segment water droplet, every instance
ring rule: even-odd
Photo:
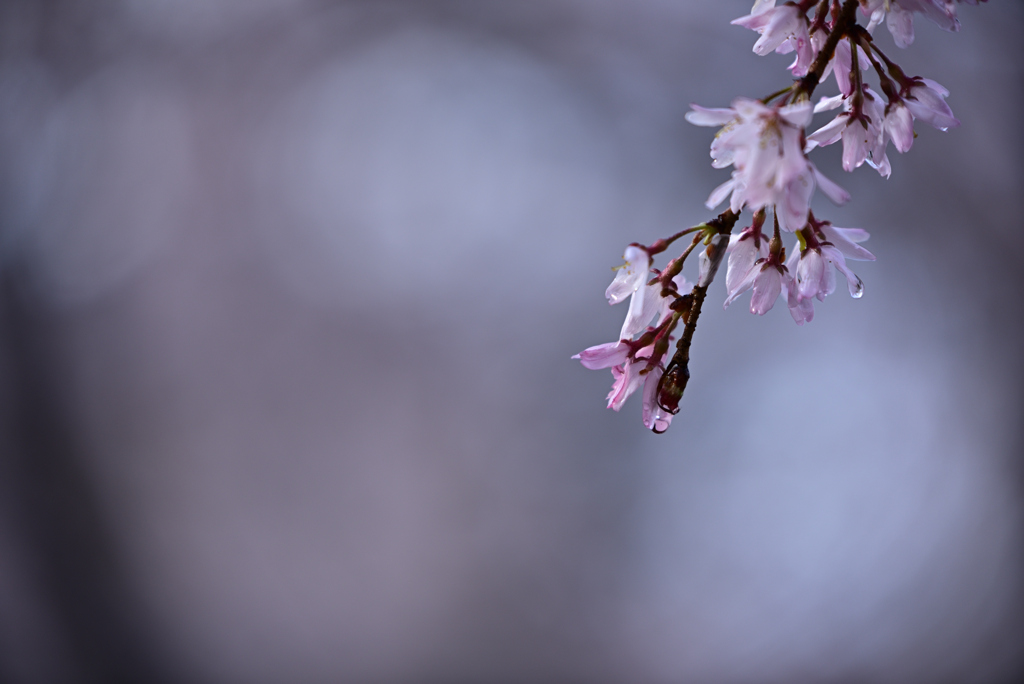
[[[862,298],[864,291],[864,287],[863,283],[859,277],[857,277],[856,283],[851,285],[850,290],[851,296],[856,299]]]

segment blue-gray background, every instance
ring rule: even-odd
[[[951,35],[918,18],[916,44],[900,52],[883,29],[878,40],[907,70],[943,82],[963,127],[943,134],[923,125],[910,155],[893,154],[893,179],[839,170],[838,149],[817,153],[819,166],[855,196],[846,208],[817,205],[821,217],[870,230],[877,263],[855,263],[867,293],[855,302],[841,289],[800,329],[782,307],[756,319],[740,303],[723,313],[724,285],[715,284],[693,346],[692,381],[672,430],[660,438],[644,431],[636,397],[618,415],[602,408],[611,374],[583,370],[569,355],[615,336],[625,310],[606,306],[602,294],[627,242],[650,241],[710,217],[702,201],[728,173],[709,169],[711,131],[684,123],[689,102],[725,107],[734,95],[762,96],[787,83],[787,57],[752,55],[755,34],[727,23],[749,10],[749,0],[487,2],[271,0],[9,0],[0,6],[0,679],[12,682],[144,681],[189,682],[851,682],[1011,681],[1024,670],[1024,479],[1022,475],[1021,132],[1024,5],[1008,0],[962,9],[963,32]]]

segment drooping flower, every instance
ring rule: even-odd
[[[827,111],[843,104],[845,110],[829,123],[806,138],[811,146],[826,146],[841,139],[843,143],[842,165],[845,171],[849,172],[867,162],[885,177],[889,177],[891,169],[886,153],[888,139],[885,126],[885,114],[880,95],[871,89],[864,86],[861,96],[823,98],[815,108],[815,112]]]
[[[921,13],[945,30],[955,32],[961,28],[957,15],[956,4],[951,0],[860,0],[861,11],[869,18],[868,31],[872,30],[884,20],[897,45],[902,48],[908,47],[914,41],[913,13]],[[975,5],[988,0],[956,0],[971,5]]]
[[[650,359],[655,351],[655,344],[650,344],[638,349],[627,340],[622,340],[612,343],[608,343],[591,347],[573,356],[585,367],[593,370],[610,368],[613,378],[613,385],[607,397],[607,408],[619,411],[625,402],[642,384],[650,382],[650,376],[663,370],[660,359]],[[666,315],[670,315],[665,305]]]
[[[948,92],[944,87],[932,80],[919,78],[906,79],[903,88],[897,93],[892,91],[884,120],[885,138],[892,141],[899,152],[904,153],[910,149],[914,140],[914,120],[919,119],[943,131],[960,126],[960,124],[945,101]]]
[[[754,225],[741,233],[729,257],[736,255],[736,271],[727,274],[727,287],[728,295],[724,303],[725,308],[747,290],[753,289],[750,308],[751,313],[763,315],[772,308],[784,286],[792,278],[784,264],[785,254],[776,224],[775,236],[770,242],[761,237],[762,248],[757,246],[758,235],[754,234],[757,223],[756,218]],[[733,276],[732,282],[729,281],[729,275]],[[753,261],[747,265],[752,256]]]
[[[812,217],[807,228],[800,233],[806,244],[805,249],[793,253],[786,265],[794,277],[782,282],[782,290],[792,316],[798,325],[811,321],[814,315],[813,303],[814,299],[822,300],[835,290],[836,282],[833,266],[847,278],[849,292],[854,299],[863,295],[863,282],[846,264],[846,259],[873,261],[875,256],[858,244],[868,239],[869,235],[866,231],[856,228],[838,228],[827,222],[819,222]]]
[[[749,15],[735,19],[730,23],[757,31],[760,35],[752,50],[757,54],[763,56],[775,51],[782,53],[797,51],[798,55],[797,62],[810,65],[814,52],[808,31],[809,24],[805,12],[800,10],[796,5],[788,3],[776,7],[773,2],[770,7],[766,4],[756,4]]]
[[[727,261],[726,288],[728,297],[726,307],[749,272],[756,262],[768,255],[769,239],[762,234],[762,229],[765,218],[765,212],[756,212],[751,225],[739,233],[731,235],[727,251],[728,257]]]
[[[606,296],[611,304],[618,304],[630,296],[630,306],[618,341],[592,346],[571,357],[590,370],[610,368],[613,378],[612,387],[607,397],[607,407],[618,412],[629,397],[643,385],[649,384],[653,374],[659,375],[664,371],[660,358],[651,358],[658,354],[656,344],[650,342],[655,330],[665,325],[673,313],[670,307],[673,298],[662,297],[660,284],[650,285],[646,283],[650,274],[651,258],[646,249],[639,245],[629,245],[624,254],[624,265],[619,268],[613,281],[606,291]],[[672,279],[678,292],[684,292],[693,287],[681,274]],[[671,420],[660,417],[656,420],[666,428]],[[648,423],[649,412],[645,403],[644,422]]]
[[[714,168],[734,167],[732,177],[713,191],[705,205],[713,209],[729,196],[731,211],[738,212],[746,206],[755,211],[775,205],[783,229],[792,232],[806,224],[811,196],[818,185],[834,201],[841,204],[849,199],[849,195],[822,175],[806,157],[804,150],[804,129],[812,117],[812,105],[806,101],[790,105],[770,107],[756,100],[737,98],[729,109],[708,109],[694,105],[686,117],[690,123],[703,126],[722,126],[711,147]]]
[[[751,299],[750,312],[759,315],[763,315],[772,309],[784,286],[789,284],[792,279],[787,268],[780,260],[771,255],[757,260],[743,279],[725,301],[725,307],[749,289],[753,290]]]
[[[885,133],[900,153],[905,153],[911,148],[914,139],[913,116],[910,110],[902,100],[898,99],[888,105],[884,121]]]
[[[795,37],[788,39],[775,51],[780,54],[796,53],[794,60],[788,68],[794,78],[800,78],[807,75],[817,55],[823,48],[827,39],[827,34],[822,29],[817,29],[809,33],[809,48],[805,48],[803,41]],[[822,76],[822,80],[827,76],[827,72]]]
[[[903,101],[914,118],[922,120],[940,130],[945,131],[959,126],[960,124],[945,101],[945,97],[949,96],[949,91],[941,85],[931,79],[921,78],[914,78],[911,86],[903,91]]]
[[[626,249],[623,256],[624,264],[618,268],[612,283],[607,287],[605,295],[610,305],[614,305],[624,301],[626,297],[630,297],[630,304],[619,339],[631,338],[633,334],[644,327],[654,314],[650,303],[645,306],[647,288],[645,286],[649,277],[652,260],[649,254],[642,246],[631,244]]]
[[[570,358],[579,360],[584,367],[594,371],[610,367],[613,378],[613,385],[607,397],[607,407],[618,412],[625,402],[640,386],[644,379],[642,372],[646,367],[654,346],[649,345],[634,351],[635,347],[626,340],[621,340],[616,342],[597,345],[586,349]]]
[[[808,228],[801,232],[806,247],[799,251],[795,251],[786,264],[790,272],[794,274],[794,283],[789,289],[790,306],[792,311],[794,296],[797,304],[817,298],[820,302],[835,290],[836,280],[832,266],[847,278],[850,295],[856,299],[863,295],[863,282],[846,264],[846,258],[858,260],[874,260],[874,255],[856,243],[866,241],[870,235],[862,229],[836,228],[827,222],[819,222],[812,219]]]
[[[886,154],[887,143],[891,140],[899,152],[904,153],[911,148],[914,138],[913,120],[920,119],[941,130],[961,125],[945,101],[948,91],[942,86],[929,78],[906,79],[906,85],[898,93],[891,89],[888,105],[883,108],[879,94],[865,86],[859,116],[853,97],[823,97],[815,108],[816,113],[833,109],[842,104],[845,109],[835,119],[807,137],[810,146],[826,146],[842,139],[843,143],[843,165],[845,170],[850,171],[866,162],[887,178],[892,171]]]

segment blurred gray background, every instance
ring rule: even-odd
[[[883,29],[878,40],[909,71],[944,83],[963,127],[943,134],[926,126],[887,182],[866,167],[844,175],[835,148],[815,154],[820,167],[855,196],[844,209],[815,204],[820,217],[870,230],[877,262],[853,264],[867,285],[862,301],[837,293],[800,329],[781,305],[761,319],[746,312],[747,299],[723,312],[724,286],[716,282],[697,331],[684,410],[664,437],[643,430],[638,397],[617,414],[603,409],[611,374],[583,370],[569,355],[614,337],[626,312],[601,296],[628,241],[649,242],[710,217],[702,202],[728,172],[711,170],[707,151],[713,132],[683,122],[690,102],[725,107],[735,95],[762,96],[786,84],[788,57],[752,55],[755,34],[727,23],[750,10],[750,0],[535,1],[7,0],[0,5],[0,681],[20,682],[1009,682],[1024,674],[1024,472],[1022,468],[1021,133],[1024,3],[1004,0],[962,9],[963,32],[949,35],[918,17],[916,45],[900,52]]]

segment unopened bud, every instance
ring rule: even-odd
[[[664,373],[658,385],[657,402],[659,407],[671,414],[676,414],[679,410],[678,404],[682,397],[689,378],[689,373],[687,367],[681,364],[672,364]]]
[[[717,233],[711,238],[705,251],[700,255],[699,266],[698,286],[702,287],[706,287],[710,284],[714,277],[725,253],[729,240],[729,234]]]

